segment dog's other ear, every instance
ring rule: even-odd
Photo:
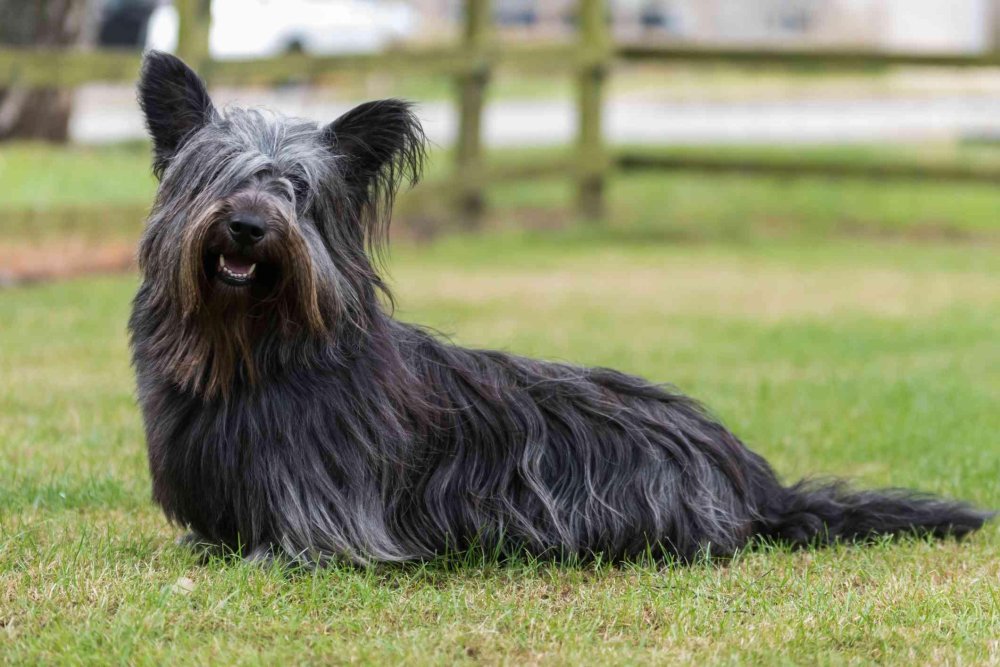
[[[410,103],[395,99],[366,103],[355,108],[324,128],[323,136],[331,150],[342,159],[341,170],[352,197],[359,206],[359,216],[368,227],[369,241],[376,242],[388,221],[395,195],[403,181],[413,186],[420,178],[426,153],[426,141],[424,133]]]
[[[188,136],[206,124],[213,116],[215,112],[205,84],[183,61],[172,55],[151,50],[144,58],[138,90],[139,102],[145,116],[146,124],[154,145],[153,170],[158,179],[162,176],[171,158]]]

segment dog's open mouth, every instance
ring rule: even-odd
[[[244,290],[257,296],[263,296],[278,283],[280,267],[277,263],[263,257],[246,254],[237,250],[223,250],[214,248],[207,251],[203,260],[203,268],[206,278],[217,285]]]
[[[254,281],[257,270],[257,263],[239,255],[229,254],[219,254],[216,269],[216,276],[223,282],[229,285],[239,287],[250,285]]]

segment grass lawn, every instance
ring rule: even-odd
[[[797,553],[755,551],[725,565],[562,568],[536,564],[446,563],[362,570],[343,567],[299,575],[237,563],[202,563],[172,542],[178,534],[152,505],[141,428],[126,351],[125,321],[136,278],[127,274],[0,291],[0,663],[312,663],[437,664],[454,662],[592,664],[683,663],[1000,664],[1000,528],[996,523],[964,544],[915,542]],[[675,384],[705,401],[788,479],[814,473],[852,476],[865,485],[913,486],[1000,508],[1000,382],[1000,257],[994,244],[796,238],[668,244],[620,231],[496,233],[396,248],[390,264],[403,318],[433,325],[462,341],[551,358],[613,366]],[[678,209],[692,214],[699,208],[683,198]]]

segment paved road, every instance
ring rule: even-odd
[[[613,100],[606,104],[606,132],[614,143],[682,143],[693,144],[752,143],[787,144],[925,140],[977,136],[1000,137],[1000,95],[963,95],[940,97],[798,101],[711,102],[652,102]],[[549,145],[571,142],[575,131],[574,109],[571,101],[503,101],[489,106],[485,122],[486,141],[491,146]],[[74,140],[89,143],[131,139],[143,136],[142,122],[130,90],[90,87],[80,91],[71,130]],[[333,119],[352,106],[311,90],[290,90],[270,92],[217,93],[220,102],[261,105],[286,113],[317,119]],[[457,118],[449,103],[423,103],[418,110],[431,140],[440,145],[450,145],[455,135]]]

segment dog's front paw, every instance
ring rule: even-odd
[[[245,553],[244,558],[246,562],[262,566],[267,567],[277,562],[284,562],[284,560],[276,551],[274,546],[269,544],[257,546]]]
[[[207,560],[213,556],[220,557],[225,556],[226,550],[224,546],[216,542],[209,540],[195,531],[191,531],[177,538],[175,543],[179,546],[189,549],[201,557],[202,560]]]
[[[175,543],[176,545],[186,547],[193,547],[200,544],[210,544],[201,535],[193,531],[184,534],[176,538]]]

